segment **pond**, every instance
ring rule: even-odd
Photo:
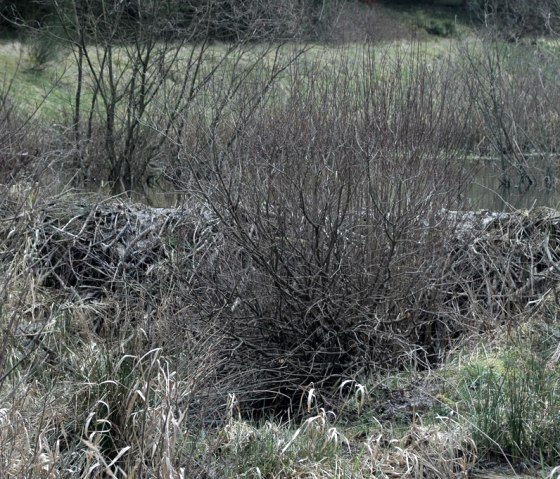
[[[516,167],[513,163],[509,163],[502,169],[501,161],[494,159],[476,159],[474,179],[467,191],[467,197],[471,209],[486,209],[494,211],[509,211],[513,209],[527,209],[539,206],[544,206],[560,210],[560,156],[553,156],[528,158],[522,167]]]
[[[501,163],[498,159],[480,158],[473,160],[473,180],[466,192],[467,204],[465,208],[472,210],[486,209],[492,211],[510,211],[514,209],[529,209],[533,207],[544,206],[560,210],[560,155],[545,158],[537,157],[528,159],[521,169],[510,162],[503,171]],[[173,191],[173,187],[165,184],[163,188],[153,189],[144,192],[144,196],[140,195],[136,200],[140,202],[147,202],[150,206],[159,207],[174,207],[181,203],[184,199],[181,193]]]

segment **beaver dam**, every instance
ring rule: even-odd
[[[1,257],[5,290],[19,329],[12,346],[23,355],[31,337],[39,342],[54,309],[79,309],[82,321],[97,334],[113,337],[123,328],[144,328],[147,342],[172,350],[188,343],[193,354],[203,348],[213,357],[216,382],[229,382],[229,391],[252,402],[256,393],[259,405],[285,407],[305,384],[325,386],[374,368],[397,368],[411,361],[424,368],[438,363],[457,340],[470,333],[488,330],[499,324],[512,323],[556,301],[560,274],[560,213],[547,207],[506,213],[439,211],[405,244],[399,258],[388,265],[384,261],[396,246],[384,243],[363,225],[363,220],[348,221],[317,247],[306,239],[283,236],[271,217],[257,225],[249,223],[251,216],[226,217],[219,209],[194,200],[177,209],[162,209],[68,194],[40,201],[28,193],[7,195],[1,210]],[[332,256],[328,264],[322,254]]]
[[[326,471],[317,477],[371,477],[416,477],[435,478],[464,477],[498,456],[509,473],[524,457],[554,467],[558,458],[557,424],[560,345],[554,323],[557,314],[560,273],[560,212],[547,208],[506,212],[434,210],[425,215],[412,214],[398,238],[393,218],[347,213],[338,224],[326,221],[307,230],[298,215],[272,208],[255,210],[237,203],[235,210],[194,197],[179,208],[151,208],[126,201],[69,192],[52,197],[32,188],[12,188],[3,192],[0,214],[0,260],[2,280],[0,375],[0,466],[18,478],[29,463],[43,471],[37,477],[102,477],[108,471],[149,471],[136,477],[236,477],[251,468],[276,467],[277,474],[247,477],[308,477],[297,473],[303,464]],[[523,436],[504,436],[512,416],[524,418]],[[548,337],[546,358],[536,361],[542,344],[526,337]],[[499,349],[501,343],[519,333],[524,337],[520,345]],[[509,406],[515,400],[525,408],[523,414]],[[335,475],[345,460],[348,473]]]

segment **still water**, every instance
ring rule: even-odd
[[[508,164],[504,171],[499,160],[477,160],[473,167],[473,180],[466,192],[467,208],[473,210],[485,209],[493,211],[510,211],[514,209],[529,209],[533,207],[544,206],[560,210],[560,156],[545,158],[532,158],[525,163],[523,170]],[[184,202],[184,196],[179,192],[174,192],[172,186],[164,184],[162,188],[146,191],[135,200],[156,207],[176,207]],[[531,179],[531,183],[523,178],[522,170]],[[503,178],[507,180],[505,185]]]
[[[474,178],[467,192],[468,201],[471,209],[486,209],[494,211],[509,211],[513,209],[527,209],[538,206],[544,206],[560,210],[560,158],[534,158],[527,162],[523,169],[532,182],[532,184],[524,177],[522,171],[508,164],[503,171],[500,162],[495,160],[479,160],[476,166]]]

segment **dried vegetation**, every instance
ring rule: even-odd
[[[202,477],[332,477],[435,478],[468,477],[479,457],[500,453],[510,461],[540,459],[518,439],[530,438],[533,450],[556,436],[550,427],[558,413],[542,384],[555,385],[557,366],[550,349],[560,342],[555,332],[560,252],[560,214],[547,208],[501,213],[468,210],[463,195],[472,175],[469,153],[496,153],[522,177],[529,152],[550,147],[545,135],[554,129],[557,103],[549,73],[522,85],[541,85],[512,109],[520,88],[507,89],[510,73],[494,66],[504,58],[490,53],[476,63],[480,50],[466,49],[469,62],[425,53],[419,46],[387,49],[369,46],[351,56],[324,55],[336,68],[302,50],[288,56],[282,48],[268,48],[252,65],[242,64],[247,50],[224,57],[218,68],[232,60],[232,82],[225,87],[214,75],[199,77],[206,45],[187,73],[193,85],[202,78],[198,98],[184,97],[181,110],[171,109],[175,88],[168,78],[158,80],[169,95],[151,96],[158,120],[133,127],[130,138],[149,130],[150,159],[128,143],[113,144],[115,157],[103,159],[97,147],[106,140],[93,112],[87,121],[38,144],[38,160],[25,168],[17,161],[40,129],[29,131],[30,118],[15,115],[6,86],[0,109],[0,154],[5,163],[0,204],[0,470],[8,477]],[[516,426],[518,435],[498,436],[477,415],[486,398],[471,386],[494,378],[498,390],[513,374],[491,375],[489,361],[479,368],[469,366],[450,376],[434,372],[463,341],[496,331],[517,332],[537,324],[547,330],[548,348],[533,344],[546,373],[528,385],[518,404],[541,404]],[[132,202],[128,197],[85,192],[86,176],[110,166],[117,177],[129,167],[140,166],[139,180],[151,166],[182,198],[175,208],[154,208]],[[88,164],[88,170],[66,171],[81,188],[53,192],[48,183],[64,165],[77,163]],[[398,371],[417,370],[427,383],[417,398],[413,379],[400,385]],[[504,419],[499,432],[510,427],[504,409],[512,394],[502,397],[489,420]],[[558,449],[542,446],[539,458],[551,466],[559,459]],[[538,118],[550,118],[543,131],[536,126]],[[515,363],[512,370],[526,370],[526,363]],[[115,105],[114,120],[124,105]]]

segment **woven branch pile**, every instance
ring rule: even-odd
[[[215,221],[208,210],[203,209],[199,203],[196,207],[176,209],[150,208],[114,200],[104,201],[93,195],[82,195],[66,194],[41,202],[34,202],[32,198],[27,198],[23,204],[20,198],[8,198],[2,206],[2,229],[0,233],[4,246],[2,255],[4,262],[11,260],[23,248],[25,252],[25,266],[33,271],[43,286],[68,292],[83,300],[102,297],[127,285],[158,286],[151,283],[151,272],[166,265],[171,268],[171,260],[176,258],[176,250],[187,251],[191,254],[205,242],[209,243],[214,235]]]
[[[229,377],[237,395],[258,396],[260,405],[287,405],[278,399],[294,400],[311,382],[320,387],[377,367],[395,367],[412,358],[428,363],[441,357],[458,339],[474,330],[479,331],[532,314],[555,297],[560,274],[560,213],[546,208],[507,213],[445,211],[438,214],[446,223],[445,238],[434,259],[413,258],[416,264],[423,265],[408,282],[421,284],[420,288],[400,291],[398,276],[388,288],[386,282],[376,285],[369,276],[374,269],[357,268],[363,263],[355,261],[363,245],[353,245],[342,230],[335,275],[325,276],[301,250],[309,243],[281,237],[277,228],[266,238],[266,231],[250,237],[242,232],[255,230],[251,224],[242,224],[200,200],[178,209],[157,209],[89,196],[67,194],[39,202],[29,193],[6,195],[0,210],[0,260],[5,274],[8,265],[18,263],[31,272],[42,287],[80,302],[113,300],[128,304],[136,300],[145,314],[145,297],[149,298],[151,311],[160,310],[158,321],[166,321],[175,328],[167,340],[173,349],[188,338],[207,347],[212,340],[219,344],[216,377]],[[250,211],[242,221],[250,222]]]
[[[560,278],[560,212],[549,208],[540,207],[529,210],[523,210],[507,213],[499,213],[486,211],[472,212],[449,212],[455,224],[455,234],[450,237],[447,243],[447,260],[439,288],[446,293],[446,305],[459,313],[467,322],[469,318],[481,316],[498,321],[511,321],[518,315],[525,315],[540,306],[542,299],[555,299]]]

